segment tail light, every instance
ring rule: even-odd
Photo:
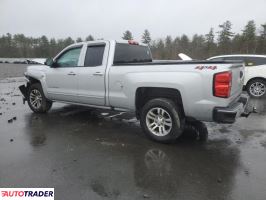
[[[214,75],[214,85],[213,90],[214,96],[218,97],[227,98],[230,96],[232,80],[232,73],[229,71],[226,72],[218,73]]]

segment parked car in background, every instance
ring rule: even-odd
[[[266,55],[252,55],[239,54],[235,55],[224,55],[212,57],[206,60],[218,61],[222,61],[239,60],[243,61],[245,64],[245,74],[244,87],[250,96],[259,98],[260,97],[266,96]]]

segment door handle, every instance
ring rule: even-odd
[[[74,75],[72,76],[77,75],[73,72],[69,72],[68,75]]]
[[[101,72],[96,72],[92,74],[95,76],[103,76],[103,73]]]

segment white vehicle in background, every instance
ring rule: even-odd
[[[251,55],[240,54],[236,55],[224,55],[212,57],[206,60],[219,61],[240,60],[242,60],[245,64],[245,72],[244,87],[250,96],[259,98],[260,97],[266,96],[266,55]]]
[[[192,58],[185,54],[181,53],[178,54],[178,56],[182,59],[180,60],[185,60],[189,61],[190,60],[194,60]]]

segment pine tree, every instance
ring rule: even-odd
[[[229,21],[227,21],[220,25],[219,24],[219,28],[223,29],[222,30],[218,32],[218,42],[220,53],[225,53],[230,54],[232,50],[231,47],[231,40],[235,33],[231,32],[232,27],[232,23]]]
[[[214,37],[215,39],[214,32],[213,28],[211,28],[208,34],[205,35],[206,43],[209,44],[209,45],[214,43]]]
[[[261,38],[262,36],[265,40],[266,38],[266,23],[261,25],[262,27],[261,34]]]
[[[150,46],[153,56],[153,58],[158,59],[165,59],[165,48],[164,41],[161,39],[157,40],[151,41]]]
[[[174,55],[173,55],[172,59],[179,59],[178,54],[181,53],[182,53],[181,47],[180,44],[180,39],[181,41],[180,37],[176,37],[173,41],[172,43]]]
[[[142,37],[142,42],[149,45],[151,41],[151,39],[150,32],[146,29],[145,29],[143,34]]]
[[[183,53],[188,54],[192,51],[189,50],[191,50],[190,45],[190,41],[187,35],[183,34],[180,39],[179,44],[180,52],[178,53]]]
[[[26,43],[26,36],[25,38],[24,34],[15,34],[13,37],[13,43],[15,44],[17,51],[17,52],[19,55],[19,57],[27,57],[27,55],[26,48],[27,50]]]
[[[258,44],[257,53],[262,54],[266,54],[266,23],[261,25],[260,35],[258,37]]]
[[[123,35],[122,39],[125,40],[133,40],[133,38],[132,33],[128,30],[124,32]]]
[[[172,46],[173,48],[172,42],[173,44],[173,40],[171,36],[169,34],[167,37],[166,35],[165,44],[165,59],[172,59],[173,55],[174,57],[175,51],[174,53]]]
[[[164,41],[161,39],[159,39],[156,47],[158,53],[158,57],[156,58],[161,59],[166,59],[165,46]]]
[[[25,41],[25,40],[22,41],[17,44],[16,43],[13,36],[9,33],[5,34],[7,35],[2,35],[2,37],[0,39],[0,57],[8,57],[6,58],[14,57],[18,57],[18,55],[21,56],[21,54],[23,46],[22,46]],[[16,42],[17,40],[18,42],[18,38],[17,36],[21,34],[16,35]]]
[[[91,35],[90,35],[86,37],[85,41],[94,41],[94,37]]]
[[[239,54],[245,53],[244,50],[244,45],[243,36],[240,34],[236,34],[232,40],[232,53]]]
[[[214,54],[216,54],[215,49],[216,51],[216,46],[215,42],[214,38],[215,40],[214,30],[215,29],[211,28],[208,34],[205,35],[206,47],[206,54],[208,54],[204,56],[209,57],[216,55]]]
[[[252,20],[248,22],[243,31],[242,37],[243,37],[244,48],[244,52],[247,53],[255,53],[256,49],[256,26],[254,21]]]
[[[70,37],[69,37],[65,39],[64,42],[64,46],[66,47],[74,43],[74,40]]]
[[[39,54],[40,53],[38,57],[49,57],[49,42],[48,38],[44,35],[40,38],[40,44],[39,48],[40,46],[40,50]]]
[[[50,40],[49,55],[49,57],[54,57],[60,50],[59,51],[58,46],[56,40],[53,38],[51,39]]]
[[[78,43],[83,41],[81,37],[78,37],[76,40],[77,44]]]
[[[193,36],[190,46],[191,44],[191,55],[189,55],[196,59],[201,59],[205,57],[204,55],[205,39],[203,35],[200,35],[196,34]]]

